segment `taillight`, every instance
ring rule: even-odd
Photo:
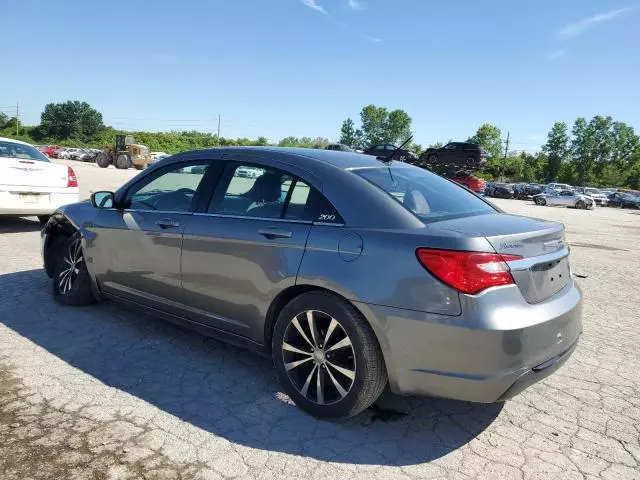
[[[416,252],[417,257],[424,268],[441,281],[463,293],[476,294],[490,287],[513,284],[514,280],[506,262],[523,258],[516,255],[510,255],[476,252],[419,248]]]
[[[68,177],[67,188],[76,187],[78,187],[78,183],[76,175],[72,167],[68,166]]]

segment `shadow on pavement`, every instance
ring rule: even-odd
[[[0,233],[9,233],[30,232],[39,231],[43,228],[36,217],[4,217],[0,216]]]
[[[81,308],[59,306],[50,297],[50,281],[41,269],[0,275],[0,322],[76,368],[110,386],[135,396],[191,424],[236,443],[254,448],[305,456],[319,460],[353,464],[412,465],[436,459],[464,445],[483,431],[500,414],[501,404],[486,405],[439,399],[408,398],[409,415],[396,414],[375,407],[345,422],[319,421],[298,410],[281,391],[270,360],[175,326],[150,316],[131,311],[110,302]]]

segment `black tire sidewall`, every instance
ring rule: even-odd
[[[95,300],[91,288],[90,278],[86,266],[86,259],[83,252],[83,259],[79,267],[79,272],[73,284],[69,293],[65,294],[61,293],[59,287],[59,276],[61,271],[65,268],[66,264],[63,259],[70,245],[80,238],[80,233],[77,232],[62,243],[57,255],[52,284],[53,296],[56,301],[65,305],[73,305],[77,306],[90,304]]]
[[[272,338],[272,355],[278,377],[285,391],[298,407],[309,414],[322,418],[345,418],[353,416],[371,405],[378,397],[369,402],[362,409],[363,395],[367,382],[371,382],[374,372],[369,371],[367,354],[377,356],[377,361],[383,363],[378,367],[384,370],[384,382],[386,386],[386,372],[380,348],[373,332],[353,306],[337,296],[322,292],[311,292],[300,296],[291,301],[281,312],[277,319]],[[284,365],[284,360],[282,354],[282,344],[286,328],[292,318],[308,310],[316,310],[330,315],[338,321],[349,337],[352,343],[356,362],[356,377],[350,391],[345,398],[334,404],[328,405],[319,405],[308,400],[300,394],[290,380]],[[377,351],[371,352],[372,343]]]

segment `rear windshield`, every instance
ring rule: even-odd
[[[33,146],[11,142],[0,141],[0,158],[12,158],[36,161],[49,162],[48,158]]]
[[[487,203],[456,184],[419,168],[403,167],[376,167],[372,168],[359,168],[351,171],[372,183],[381,189],[426,223],[455,218],[496,212],[496,210]]]

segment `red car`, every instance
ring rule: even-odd
[[[451,178],[451,180],[464,186],[477,193],[483,193],[486,187],[486,183],[484,179],[472,176],[467,173],[463,171],[459,171],[454,174]]]
[[[46,145],[38,147],[39,151],[48,157],[52,158],[53,157],[57,147],[54,145]]]

